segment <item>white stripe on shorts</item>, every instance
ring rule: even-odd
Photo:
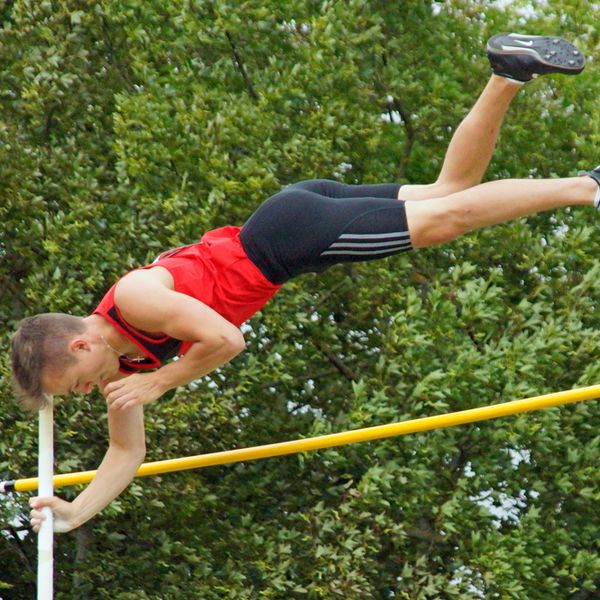
[[[363,243],[345,242],[336,242],[330,245],[328,249],[341,248],[379,248],[387,246],[391,246],[400,244],[403,245],[410,245],[410,241],[404,240],[392,240],[394,241],[379,242],[369,243],[361,242]]]
[[[408,231],[402,231],[400,232],[395,232],[375,234],[343,234],[325,250],[321,254],[321,256],[336,255],[345,255],[362,256],[366,258],[387,253],[391,253],[411,248],[411,243]]]
[[[384,249],[375,250],[368,248],[359,250],[341,249],[332,250],[331,248],[321,253],[321,256],[332,255],[358,255],[366,257],[373,255],[377,255],[381,254],[394,252],[405,249],[410,249],[411,245],[409,241],[396,244],[391,244]]]
[[[409,237],[409,231],[400,231],[398,232],[385,233],[375,234],[344,234],[340,235],[339,240],[346,239],[362,240],[363,239],[384,239],[396,237],[405,238]]]

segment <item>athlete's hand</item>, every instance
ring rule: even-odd
[[[121,379],[106,384],[102,390],[110,409],[115,410],[120,410],[129,408],[138,405],[147,404],[155,401],[167,391],[159,382],[155,372],[151,373],[139,373],[133,374]]]
[[[56,497],[33,497],[29,500],[29,504],[32,509],[30,513],[30,523],[35,533],[39,532],[42,522],[46,519],[46,515],[40,510],[45,507],[50,507],[53,512],[53,528],[55,532],[60,533],[70,531],[78,526],[75,517],[75,511],[71,503]]]

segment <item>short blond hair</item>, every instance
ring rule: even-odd
[[[62,313],[46,313],[23,319],[12,337],[12,372],[14,389],[21,405],[30,410],[40,410],[48,404],[49,398],[42,388],[42,377],[43,371],[64,369],[76,363],[76,359],[69,353],[68,345],[73,336],[85,332],[85,325],[82,318]]]

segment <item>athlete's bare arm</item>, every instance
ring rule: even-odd
[[[37,532],[44,517],[41,508],[48,505],[54,513],[54,530],[58,532],[66,532],[78,527],[98,513],[126,488],[144,459],[145,453],[145,442],[143,406],[136,406],[126,411],[109,409],[108,416],[110,444],[104,458],[92,482],[72,503],[57,497],[30,499],[32,528]]]
[[[173,280],[167,270],[161,267],[131,272],[120,281],[115,292],[115,302],[126,321],[134,327],[155,334],[163,334],[182,340],[194,342],[188,352],[180,359],[149,373],[137,373],[106,385],[103,391],[110,407],[117,410],[151,402],[157,399],[167,391],[178,386],[186,384],[228,362],[245,348],[244,338],[239,329],[202,302],[173,290]]]

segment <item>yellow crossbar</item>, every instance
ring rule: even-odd
[[[135,475],[139,477],[164,473],[267,458],[310,451],[426,431],[497,418],[600,397],[600,385],[586,387],[548,394],[499,404],[423,418],[303,439],[174,459],[144,463]],[[53,476],[55,488],[90,482],[97,471],[87,471]],[[38,478],[30,478],[0,483],[0,491],[17,491],[21,492],[36,490],[38,486]]]

